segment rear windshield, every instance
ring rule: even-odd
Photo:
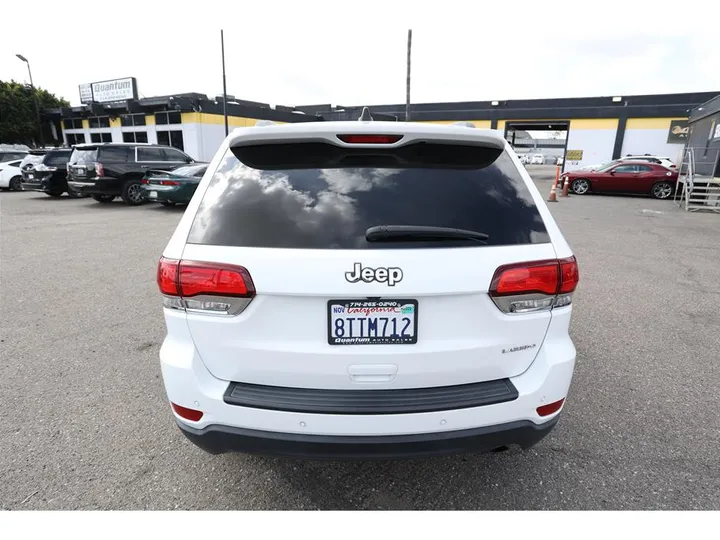
[[[24,168],[25,165],[32,164],[37,164],[42,163],[44,158],[44,154],[40,155],[34,154],[27,154],[23,159],[21,164]]]
[[[488,234],[486,245],[494,246],[550,242],[546,228],[528,189],[509,155],[504,151],[480,147],[426,143],[413,144],[393,150],[350,150],[323,143],[297,143],[247,146],[228,150],[211,180],[200,204],[188,237],[188,243],[229,246],[316,249],[383,249],[479,246],[474,240],[385,242],[368,242],[365,237],[367,228],[385,225],[448,227]]]
[[[53,166],[64,165],[68,163],[68,160],[71,154],[71,151],[68,150],[64,151],[52,151],[47,153],[44,158],[44,164],[48,166]]]
[[[196,177],[202,177],[207,167],[206,163],[202,165],[198,165],[182,166],[172,170],[172,174],[177,176]]]

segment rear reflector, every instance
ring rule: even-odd
[[[402,139],[404,135],[380,135],[352,134],[345,134],[336,136],[345,143],[354,144],[392,144]]]
[[[195,422],[199,421],[203,416],[203,412],[196,410],[184,407],[171,402],[172,408],[177,415],[187,420]]]
[[[541,406],[536,409],[539,416],[543,417],[548,416],[560,410],[564,402],[564,398],[555,402],[545,405]]]
[[[579,282],[579,271],[575,256],[561,260],[548,260],[517,263],[502,266],[497,269],[491,282],[489,293],[496,305],[505,313],[521,313],[546,310],[571,304],[572,294]]]
[[[245,268],[238,266],[196,261],[179,261],[162,257],[158,263],[157,280],[160,291],[165,297],[164,306],[170,308],[198,312],[227,315],[235,315],[245,309],[255,295],[255,288],[251,276]]]

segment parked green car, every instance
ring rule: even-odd
[[[141,182],[146,201],[158,202],[166,206],[172,206],[176,204],[184,204],[190,201],[203,175],[208,167],[208,163],[195,163],[185,166],[181,166],[171,171],[155,170],[147,171]]]

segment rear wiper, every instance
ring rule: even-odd
[[[398,225],[382,225],[380,226],[371,227],[366,230],[365,237],[368,242],[433,241],[468,240],[472,240],[484,244],[489,239],[489,235],[481,232],[445,227],[420,226]]]

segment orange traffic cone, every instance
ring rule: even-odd
[[[556,175],[555,179],[551,188],[551,191],[548,200],[548,202],[557,202],[557,195],[556,190],[559,177],[559,168],[556,168]]]
[[[569,180],[567,176],[566,176],[563,184],[561,197],[568,197],[569,195]]]

